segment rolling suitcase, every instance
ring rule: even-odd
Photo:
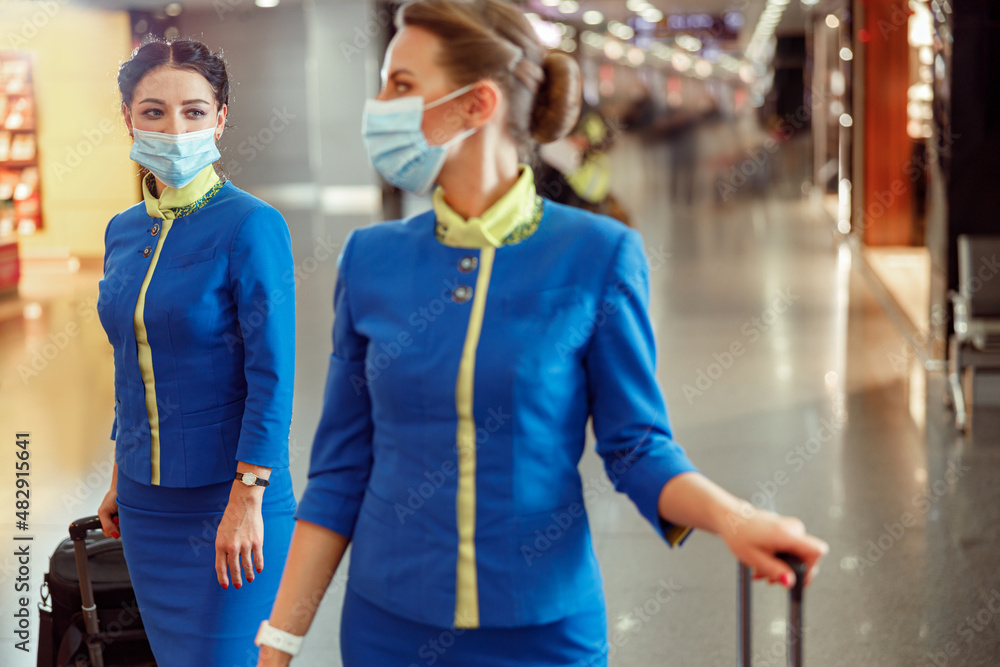
[[[147,640],[119,540],[89,534],[100,529],[100,518],[93,516],[74,521],[69,528],[70,538],[63,541],[56,549],[50,559],[49,571],[45,575],[39,607],[40,619],[38,667],[60,667],[75,666],[109,667],[120,665],[155,667],[155,662]]]
[[[787,667],[802,667],[802,641],[803,637],[802,614],[802,605],[804,582],[806,571],[804,563],[795,556],[788,554],[777,554],[777,557],[783,560],[793,569],[796,579],[794,586],[790,589],[789,616],[786,637]],[[738,667],[751,667],[753,655],[751,648],[751,586],[752,580],[749,568],[740,562],[739,569],[739,599],[738,640],[739,650]]]

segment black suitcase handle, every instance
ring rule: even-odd
[[[805,563],[795,555],[788,553],[779,553],[775,556],[787,563],[793,570],[796,580],[789,592],[790,603],[786,642],[787,646],[787,667],[802,667],[802,603],[806,572]],[[752,633],[751,614],[751,575],[750,568],[740,562],[739,569],[739,617],[738,621],[739,647],[738,667],[750,667],[752,659],[751,637]]]
[[[99,516],[95,515],[79,519],[70,524],[69,529],[70,538],[75,542],[85,539],[88,532],[92,530],[100,530],[102,526]],[[114,517],[118,515],[117,512],[111,515]]]
[[[86,633],[86,641],[92,667],[104,667],[103,652],[99,637],[100,632],[90,573],[85,539],[89,531],[101,529],[100,518],[96,515],[79,519],[71,523],[69,527],[69,533],[74,545],[82,603],[82,611]]]

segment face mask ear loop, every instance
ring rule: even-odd
[[[477,81],[462,87],[430,103],[426,103],[422,109],[426,110],[430,109],[458,97],[463,94],[473,89],[479,82]]]

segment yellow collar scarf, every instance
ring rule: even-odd
[[[437,220],[436,233],[440,242],[447,246],[467,248],[497,247],[524,239],[534,231],[540,218],[541,206],[536,193],[533,172],[530,166],[522,164],[520,176],[512,187],[480,217],[465,219],[453,210],[445,201],[443,189],[438,185],[433,196],[433,207]]]
[[[221,186],[220,180],[213,166],[208,164],[190,183],[179,189],[165,187],[158,198],[153,196],[151,190],[151,182],[155,183],[153,175],[149,172],[142,181],[143,196],[147,214],[152,217],[170,220],[186,215],[200,208],[199,203],[204,204],[201,200],[210,194],[214,194]]]

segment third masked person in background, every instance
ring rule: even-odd
[[[757,509],[706,479],[674,441],[655,374],[654,341],[648,314],[648,269],[640,234],[608,218],[539,198],[528,161],[535,143],[557,140],[573,128],[581,106],[579,72],[568,55],[545,51],[522,13],[501,0],[421,0],[403,5],[385,60],[382,91],[366,107],[361,127],[375,166],[389,182],[417,193],[435,188],[431,212],[354,231],[343,248],[335,294],[336,317],[324,405],[288,561],[272,613],[258,634],[261,666],[290,662],[349,543],[353,546],[341,627],[341,653],[346,667],[434,665],[544,666],[605,665],[608,643],[602,583],[583,506],[579,469],[589,417],[609,476],[667,543],[678,544],[693,527],[715,534],[761,577],[790,586],[793,573],[775,554],[792,551],[813,571],[828,547],[806,533],[800,520]],[[538,532],[544,532],[560,516],[560,536],[544,552],[534,548]],[[443,635],[455,640],[441,653],[428,648]],[[389,363],[373,363],[388,348],[396,353]]]

